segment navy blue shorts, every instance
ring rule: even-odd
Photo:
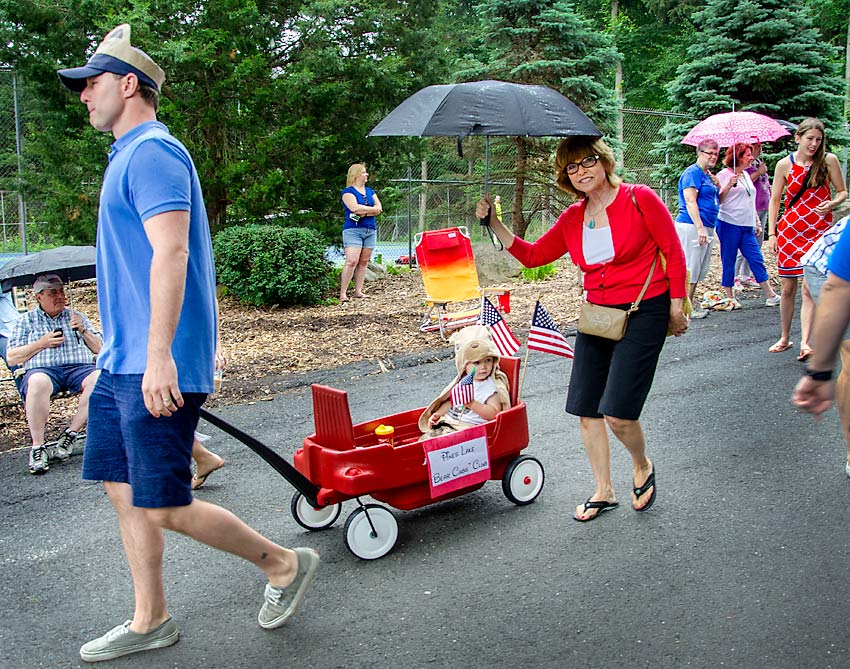
[[[37,373],[45,374],[51,379],[53,386],[52,396],[60,392],[66,392],[77,393],[81,391],[83,381],[96,370],[95,364],[73,364],[50,367],[34,368],[27,370],[21,384],[21,394],[25,397],[31,375]]]
[[[103,369],[89,400],[89,417],[83,463],[82,479],[126,483],[132,487],[133,505],[137,507],[154,508],[185,506],[192,502],[191,485],[191,452],[200,409],[206,398],[205,393],[183,393],[184,405],[169,417],[154,418],[145,407],[141,389],[142,375],[113,375]]]
[[[659,356],[665,342],[669,319],[670,301],[669,292],[640,302],[637,312],[631,313],[623,340],[616,341],[580,333],[576,337],[575,352],[565,411],[573,415],[596,418],[607,416],[629,420],[638,420],[651,387]],[[627,309],[630,304],[620,305],[606,305]]]

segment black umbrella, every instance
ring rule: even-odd
[[[791,133],[795,133],[798,127],[798,125],[792,122],[786,120],[776,119],[777,124],[778,123]]]
[[[15,258],[0,267],[0,292],[8,292],[14,287],[30,286],[40,274],[56,274],[66,282],[95,278],[96,251],[94,246],[62,246]]]
[[[368,136],[457,136],[459,145],[462,138],[471,135],[485,135],[485,188],[489,179],[489,136],[586,136],[599,137],[603,134],[578,107],[563,95],[546,86],[521,84],[491,80],[473,82],[429,86],[410,96],[374,127]]]

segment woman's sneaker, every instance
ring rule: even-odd
[[[37,475],[46,473],[49,469],[47,451],[43,445],[31,447],[29,458],[29,472],[32,474]]]
[[[773,296],[768,298],[767,297],[765,302],[766,306],[776,306],[780,304],[781,298],[781,294],[777,294]]]
[[[60,436],[53,448],[53,457],[58,460],[64,462],[73,454],[73,446],[78,436],[77,432],[66,429]]]

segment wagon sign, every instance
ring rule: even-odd
[[[432,499],[490,479],[490,466],[485,425],[481,425],[430,439],[422,442],[426,453]]]

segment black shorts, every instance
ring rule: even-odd
[[[575,352],[565,411],[573,415],[597,418],[608,416],[630,420],[638,420],[651,387],[659,356],[664,344],[669,322],[670,292],[642,301],[638,310],[630,316],[625,335],[619,342],[600,337],[577,333]],[[631,305],[605,305],[625,309]]]

